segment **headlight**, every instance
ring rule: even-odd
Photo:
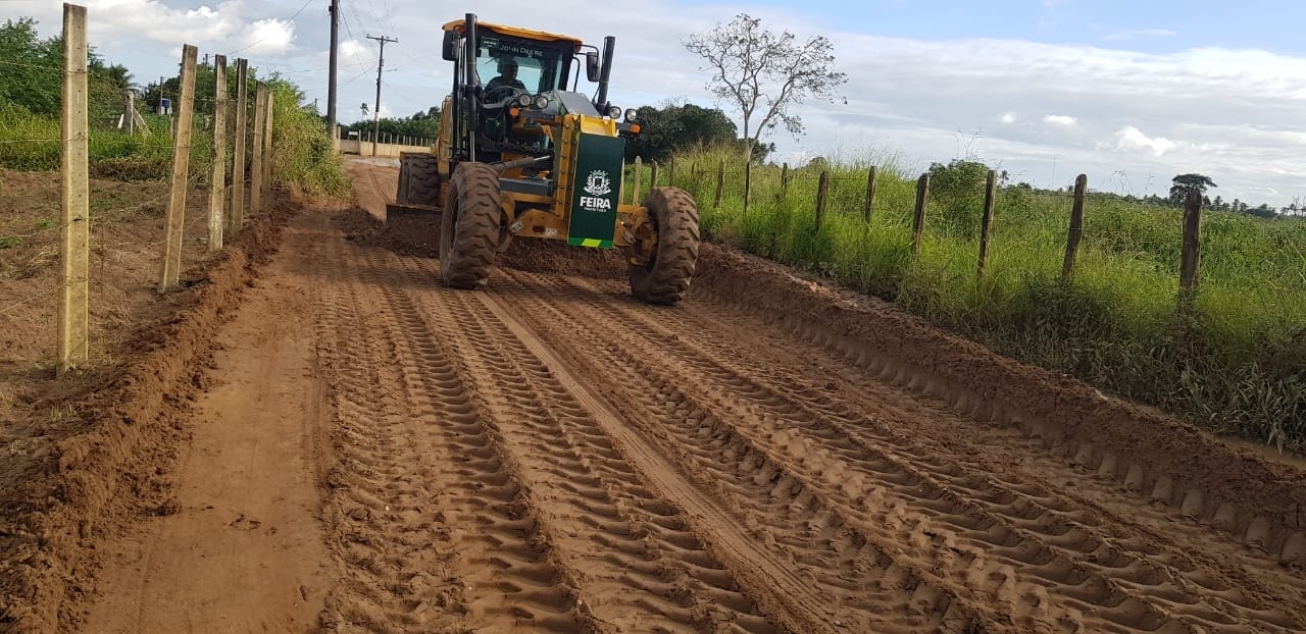
[[[525,107],[531,105],[531,95],[524,93],[518,97],[517,101],[520,106]]]
[[[636,121],[637,117],[637,110],[633,109],[627,109],[624,114],[625,122],[630,123]]]
[[[549,98],[545,95],[537,95],[534,100],[534,107],[537,109],[545,109],[549,104]]]
[[[611,118],[615,119],[619,118],[622,114],[621,109],[617,106],[611,106],[608,113]]]

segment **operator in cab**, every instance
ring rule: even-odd
[[[499,88],[512,87],[523,91],[527,90],[525,86],[521,81],[517,79],[518,63],[515,58],[509,55],[506,55],[499,58],[497,67],[499,75],[490,80],[486,86],[485,91],[490,94]]]

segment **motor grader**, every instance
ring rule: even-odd
[[[699,252],[698,211],[690,194],[676,187],[653,187],[638,204],[626,204],[622,195],[625,142],[641,132],[634,108],[623,110],[608,100],[615,37],[606,36],[602,51],[573,37],[478,21],[474,13],[443,26],[443,59],[454,64],[452,90],[443,102],[438,136],[432,152],[403,152],[395,204],[387,206],[387,215],[440,214],[439,260],[443,284],[460,289],[484,288],[496,258],[515,239],[556,240],[579,248],[620,249],[626,257],[631,294],[646,303],[668,305],[680,301],[689,287]],[[588,82],[597,85],[592,97],[580,92],[580,66],[584,65]]]

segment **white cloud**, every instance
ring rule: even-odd
[[[1306,119],[1306,58],[1262,50],[1204,47],[1159,54],[1128,50],[1127,38],[1171,37],[1165,29],[1105,32],[1115,48],[991,38],[936,40],[877,36],[834,30],[800,13],[765,7],[747,8],[767,26],[792,30],[800,38],[819,33],[832,39],[839,69],[850,76],[842,90],[849,103],[809,103],[798,108],[808,133],[797,141],[781,130],[768,138],[778,145],[778,161],[801,155],[873,154],[895,156],[924,165],[959,154],[958,134],[975,138],[969,149],[1035,184],[1060,184],[1082,171],[1096,184],[1123,170],[1140,189],[1151,173],[1159,183],[1188,170],[1211,174],[1227,199],[1280,191],[1285,205],[1306,180]],[[259,41],[259,45],[238,54],[300,82],[309,99],[325,99],[327,16],[318,2],[290,21],[304,0],[89,0],[92,43],[113,61],[125,62],[141,82],[176,70],[175,50],[182,43],[197,44],[203,53],[229,52]],[[606,34],[618,38],[611,98],[622,108],[657,103],[677,95],[701,105],[716,105],[704,86],[709,76],[680,44],[685,37],[731,19],[740,5],[710,4],[684,5],[674,0],[645,0],[638,19],[623,11],[596,11],[584,0],[555,0],[549,13],[524,17],[519,0],[478,0],[475,10],[480,19],[575,35],[597,45]],[[450,66],[437,53],[440,25],[463,14],[453,5],[415,0],[388,0],[343,11],[339,104],[341,120],[349,123],[360,102],[374,102],[377,45],[364,36],[386,34],[400,41],[387,46],[382,108],[403,114],[438,104],[449,91]],[[47,1],[6,3],[6,14],[36,14],[46,35],[58,31],[59,4]],[[1036,10],[1058,20],[1075,6],[1063,0],[1045,0]],[[720,104],[737,121],[734,108]]]
[[[286,3],[278,2],[274,17],[250,16],[251,8],[245,0],[229,0],[192,7],[173,7],[174,3],[157,0],[83,0],[79,3],[87,8],[88,36],[92,44],[119,51],[151,43],[164,45],[161,51],[180,50],[180,44],[191,44],[201,48],[201,54],[208,51],[222,53],[243,49],[239,53],[245,56],[282,54],[292,50],[295,43],[295,22],[288,19],[301,3],[294,3],[295,8],[284,9]],[[33,8],[22,7],[24,13],[38,17],[47,31],[58,26],[61,21],[61,6],[52,2],[19,2],[20,6],[30,4]],[[266,3],[256,3],[262,11],[266,11]]]
[[[1077,122],[1077,118],[1066,115],[1054,115],[1050,114],[1043,117],[1043,122],[1060,127],[1066,128],[1070,128],[1075,126]]]
[[[1124,150],[1136,150],[1141,149],[1150,151],[1155,156],[1159,157],[1176,149],[1178,145],[1173,141],[1161,136],[1149,137],[1135,126],[1128,126],[1115,133],[1115,147]]]

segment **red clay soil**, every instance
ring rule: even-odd
[[[74,629],[99,564],[97,545],[143,514],[169,513],[167,478],[177,448],[189,434],[185,421],[188,400],[205,388],[204,363],[215,347],[211,334],[236,305],[258,267],[275,248],[279,228],[294,205],[279,197],[218,255],[209,255],[204,240],[207,196],[193,191],[190,197],[181,288],[160,298],[154,288],[164,205],[151,192],[167,190],[156,184],[97,182],[96,187],[140,207],[93,227],[92,328],[101,345],[91,367],[58,380],[52,377],[53,299],[6,317],[6,334],[20,344],[8,349],[3,384],[18,394],[2,421],[10,451],[4,456],[0,494],[0,629],[22,633]],[[5,174],[5,191],[41,192],[49,176]],[[19,282],[48,283],[55,272],[46,268]],[[6,201],[6,219],[17,225],[12,212],[27,209],[11,198]],[[46,249],[42,242],[27,242],[27,249]],[[3,279],[0,288],[13,289],[12,279]],[[47,412],[62,412],[58,419],[43,419]],[[8,261],[26,260],[26,253]]]
[[[455,291],[439,284],[439,263],[378,224],[394,169],[351,163],[364,211],[296,214],[290,224],[266,220],[195,286],[193,302],[131,356],[123,378],[83,405],[88,430],[53,445],[40,478],[7,499],[1,528],[4,626],[11,631],[173,632],[189,628],[279,631],[818,632],[1221,632],[1301,632],[1306,626],[1305,470],[1235,449],[1163,416],[1110,399],[1071,379],[1019,364],[878,304],[794,276],[782,267],[707,244],[687,301],[671,308],[634,302],[616,254],[528,245],[505,255],[484,291]]]

